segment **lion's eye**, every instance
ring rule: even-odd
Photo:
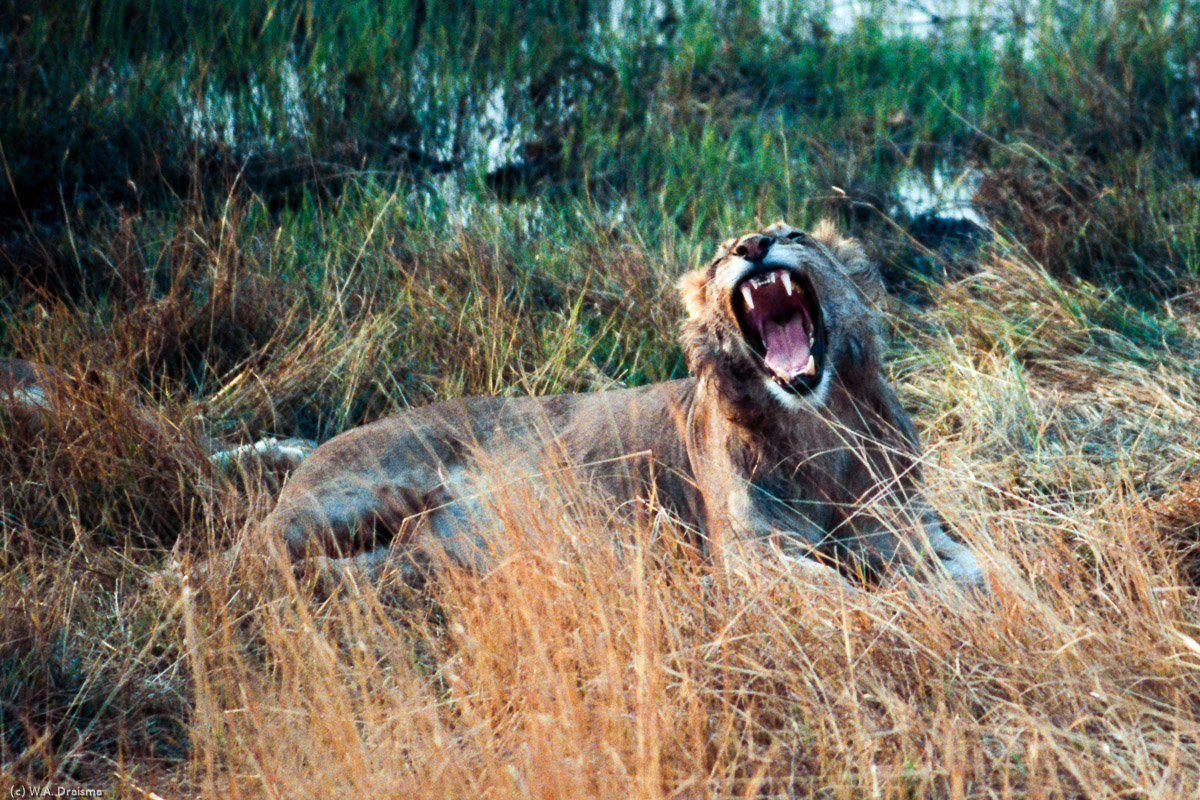
[[[787,234],[787,238],[792,241],[798,241],[805,238],[805,233],[801,231],[792,231]]]

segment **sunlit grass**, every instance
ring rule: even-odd
[[[235,15],[203,3],[48,3],[38,16],[0,8],[11,33],[0,39],[2,351],[59,369],[62,389],[40,418],[0,403],[0,779],[173,795],[597,797],[1194,797],[1200,788],[1200,618],[1196,590],[1198,331],[1194,86],[1195,21],[1165,9],[1040,6],[1025,28],[985,6],[922,37],[899,34],[882,14],[832,33],[805,6],[777,28],[751,3],[716,12],[684,4],[672,23],[629,4],[623,38],[598,28],[606,8],[495,2],[464,17],[443,4],[262,4]],[[911,586],[853,589],[769,564],[751,581],[716,575],[667,518],[619,522],[563,486],[563,499],[509,497],[498,510],[513,546],[486,576],[445,569],[424,586],[357,587],[325,599],[269,569],[223,575],[205,590],[171,591],[146,579],[168,560],[218,553],[269,512],[277,482],[251,469],[229,475],[206,464],[203,436],[241,443],[268,434],[323,438],[405,408],[460,395],[591,391],[682,376],[673,281],[728,235],[783,216],[801,226],[835,213],[919,302],[889,301],[890,372],[925,441],[928,491],[946,521],[980,552],[994,597],[976,605]],[[897,175],[944,167],[980,172],[979,200],[995,223],[992,243],[956,255],[914,242],[894,204]],[[556,153],[547,173],[500,200],[488,187],[486,147],[498,95],[514,146],[536,139]],[[212,121],[227,113],[233,134],[192,127],[205,102]],[[884,207],[857,214],[845,196],[877,196]],[[438,175],[418,155],[453,166]]]

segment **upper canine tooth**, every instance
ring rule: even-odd
[[[787,294],[790,295],[793,293],[793,287],[791,278],[789,272],[783,272],[782,277],[783,283]]]
[[[803,374],[810,376],[814,376],[816,372],[815,358],[811,353],[803,370]]]
[[[742,293],[746,304],[747,310],[753,310],[754,306],[751,287],[748,285],[742,285]]]

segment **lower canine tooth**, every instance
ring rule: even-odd
[[[815,358],[810,354],[807,362],[802,374],[813,376],[816,374]]]
[[[747,310],[753,310],[754,306],[751,287],[743,285],[742,290],[743,296],[746,304]]]

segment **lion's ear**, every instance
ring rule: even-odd
[[[861,245],[855,239],[840,236],[832,222],[828,220],[821,220],[812,233],[812,237],[829,249],[837,262],[871,304],[878,305],[887,293],[877,268],[867,257]]]
[[[842,264],[846,267],[848,275],[870,303],[878,307],[883,301],[886,295],[886,289],[884,285],[878,268],[864,256],[860,259],[852,261],[842,260]],[[861,253],[861,248],[856,244],[855,246]]]
[[[705,305],[704,293],[706,285],[710,279],[707,270],[699,269],[684,274],[677,283],[677,287],[682,297],[688,316],[694,319],[700,318],[704,315]]]

